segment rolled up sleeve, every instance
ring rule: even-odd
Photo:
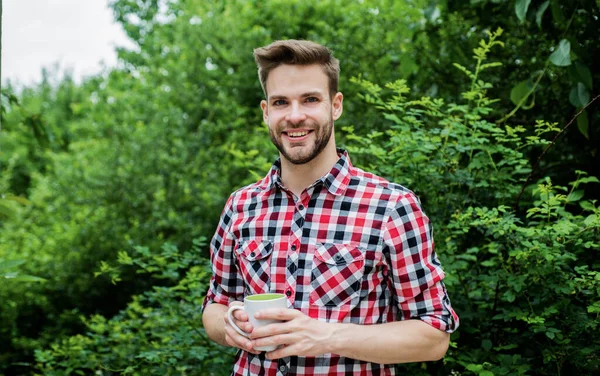
[[[391,278],[396,303],[400,311],[402,320],[411,319],[418,319],[440,330],[450,333],[456,330],[459,324],[459,319],[452,307],[443,281],[444,277],[444,272],[435,252],[431,225],[429,219],[423,212],[418,198],[412,193],[402,195],[391,212],[384,226],[384,234],[385,252],[391,271]]]

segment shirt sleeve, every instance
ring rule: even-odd
[[[208,291],[202,306],[202,312],[210,304],[215,303],[229,305],[230,302],[243,299],[244,288],[244,284],[235,261],[234,249],[235,243],[234,239],[230,232],[230,228],[234,219],[234,212],[233,207],[234,196],[232,195],[228,200],[222,212],[218,226],[214,235],[210,243],[210,255],[212,271],[212,276],[209,285]]]
[[[400,310],[401,320],[412,319],[418,319],[440,330],[450,333],[456,330],[459,324],[459,318],[452,308],[443,282],[444,274],[440,263],[435,252],[431,225],[429,219],[423,212],[418,198],[411,192],[402,196],[396,204],[384,226],[384,239],[386,256],[390,265],[395,302]]]

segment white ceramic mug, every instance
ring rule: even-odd
[[[236,305],[230,307],[227,313],[230,325],[242,336],[249,337],[249,333],[247,333],[238,327],[235,323],[232,315],[235,310],[244,310],[249,317],[249,321],[254,328],[261,327],[270,324],[280,322],[279,320],[258,320],[253,316],[260,310],[271,308],[287,308],[287,299],[284,294],[268,293],[263,294],[250,295],[244,298],[244,306]],[[278,346],[273,345],[269,346],[256,347],[256,350],[263,351],[274,351]]]

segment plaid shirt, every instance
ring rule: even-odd
[[[211,244],[211,256],[213,275],[203,309],[212,302],[228,305],[234,301],[242,301],[246,295],[270,292],[283,293],[288,296],[288,306],[301,311],[312,318],[333,323],[341,322],[368,325],[408,319],[419,319],[442,331],[453,332],[458,326],[458,318],[452,308],[443,283],[444,274],[433,248],[432,230],[428,219],[422,211],[418,198],[410,190],[352,166],[346,152],[339,150],[340,158],[331,171],[302,192],[299,198],[281,184],[279,159],[265,178],[233,193],[226,204]],[[371,363],[330,354],[314,357],[288,357],[274,361],[239,350],[232,375],[395,375],[394,366]]]

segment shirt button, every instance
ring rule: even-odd
[[[255,257],[256,253],[255,255],[255,252],[251,252],[250,255],[251,257]]]
[[[287,372],[287,366],[285,365],[281,365],[279,368],[280,372],[285,373]]]
[[[304,207],[301,203],[298,207],[299,210],[304,210]]]
[[[288,289],[285,293],[287,297],[290,297],[292,294],[291,290]]]
[[[340,254],[336,254],[334,257],[334,259],[336,262],[337,263],[341,262],[343,259],[343,258]]]
[[[295,244],[294,243],[291,247],[292,252],[293,251],[296,251],[297,248]]]

